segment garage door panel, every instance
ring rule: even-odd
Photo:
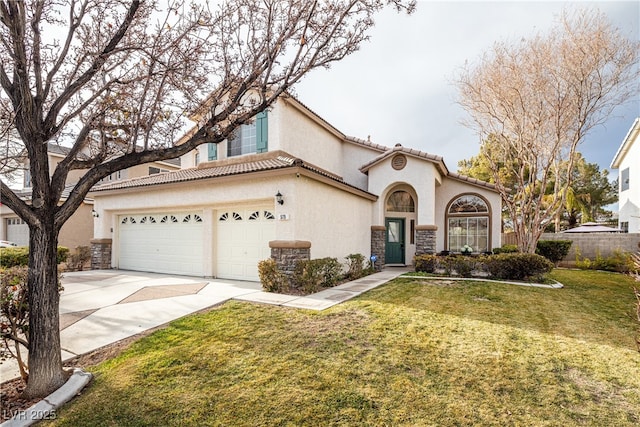
[[[28,226],[22,219],[18,218],[8,218],[6,221],[6,227],[7,240],[15,243],[19,246],[29,246],[29,230]]]
[[[269,257],[270,253],[268,242],[275,239],[275,218],[272,207],[257,207],[246,209],[238,209],[219,212],[216,231],[217,239],[217,276],[223,278],[259,281],[257,263]]]
[[[203,229],[201,215],[193,213],[176,213],[121,216],[119,234],[119,268],[135,270],[175,274],[181,274],[202,275]]]

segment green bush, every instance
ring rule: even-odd
[[[486,257],[462,256],[453,254],[445,256],[439,256],[427,254],[414,256],[414,261],[415,271],[419,272],[434,273],[443,270],[446,275],[453,274],[464,277],[472,277],[474,271],[482,268],[482,260]]]
[[[541,240],[537,242],[536,253],[546,258],[555,264],[562,260],[566,257],[573,242],[570,240]]]
[[[635,266],[631,254],[617,250],[609,257],[603,257],[599,254],[597,254],[595,259],[591,260],[587,258],[581,258],[578,250],[576,254],[576,268],[583,269],[599,270],[623,273],[629,273],[635,271]]]
[[[286,275],[279,270],[276,261],[272,258],[258,262],[258,268],[259,278],[262,284],[264,290],[268,292],[285,293],[288,291],[289,283]]]
[[[438,265],[438,258],[436,255],[426,254],[422,254],[414,256],[414,261],[415,271],[418,272],[434,273]]]
[[[28,266],[29,251],[29,247],[14,247],[12,248],[0,248],[0,265],[4,268],[9,268],[17,266]]]
[[[491,276],[498,279],[509,280],[541,279],[544,274],[550,272],[554,266],[551,262],[542,256],[535,254],[513,253],[505,253],[486,257],[484,260],[485,267]]]
[[[472,277],[472,273],[476,268],[477,260],[475,257],[459,256],[447,257],[448,258],[453,258],[449,260],[449,270],[456,272],[458,276],[465,277]]]
[[[59,264],[67,261],[70,252],[69,248],[61,246],[58,246],[57,251],[57,263]]]
[[[510,245],[506,244],[499,248],[494,248],[492,252],[497,255],[497,254],[508,253],[518,253],[519,251],[517,245]]]
[[[29,247],[13,247],[11,248],[0,248],[0,265],[4,268],[8,268],[16,266],[28,266],[29,252]],[[69,253],[69,249],[65,247],[59,246],[57,249],[57,263],[59,264],[67,260]]]
[[[322,288],[335,286],[340,278],[342,271],[342,265],[338,262],[336,258],[328,258],[297,261],[292,280],[292,287],[306,294],[317,292]]]

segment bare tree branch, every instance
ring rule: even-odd
[[[519,247],[522,251],[533,252],[544,227],[555,218],[566,202],[567,190],[571,183],[577,148],[591,130],[605,121],[616,107],[637,95],[640,76],[639,58],[640,43],[628,38],[610,24],[604,15],[594,10],[584,9],[572,13],[565,11],[557,27],[547,34],[539,34],[518,43],[499,42],[475,64],[465,66],[458,78],[459,101],[469,114],[467,125],[478,132],[484,141],[499,141],[489,152],[496,158],[491,159],[495,183],[512,220]],[[500,165],[512,165],[512,176],[516,188],[506,188],[501,177]],[[551,182],[554,186],[554,193],[549,197],[544,191]]]

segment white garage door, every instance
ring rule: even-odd
[[[269,241],[275,240],[275,216],[272,207],[256,207],[249,209],[233,209],[217,212],[217,276],[221,278],[255,281],[259,281],[257,263],[270,257]]]
[[[7,227],[6,232],[7,236],[7,240],[15,243],[19,246],[29,246],[29,231],[28,226],[22,219],[18,218],[7,218]]]
[[[203,276],[203,224],[201,214],[196,212],[172,212],[174,213],[125,215],[119,216],[119,223],[118,268],[123,269],[163,273]]]

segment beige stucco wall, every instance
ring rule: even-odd
[[[368,259],[370,254],[371,242],[370,232],[373,202],[351,193],[343,191],[303,176],[294,180],[293,191],[282,206],[281,211],[290,212],[293,232],[286,240],[298,240],[311,241],[311,258],[336,257],[341,262],[345,262],[344,257],[353,253],[360,253]]]
[[[342,151],[341,155],[342,163],[342,175],[344,180],[352,185],[364,190],[368,190],[368,178],[366,174],[363,173],[358,169],[383,153],[379,152],[381,151],[371,149],[363,146],[348,142],[344,142],[342,146]]]
[[[385,204],[387,196],[399,186],[407,185],[414,189],[417,196],[416,205],[417,225],[435,225],[435,213],[434,196],[436,183],[440,180],[440,176],[436,169],[435,165],[430,162],[407,156],[407,164],[402,170],[394,170],[391,165],[392,156],[369,169],[369,192],[380,196],[375,205],[372,219],[373,225],[384,225],[385,213]]]
[[[341,176],[344,174],[342,162],[342,140],[333,134],[306,115],[285,101],[280,101],[269,115],[269,150],[282,150],[313,164]],[[274,125],[272,130],[271,126],[272,121]]]
[[[90,246],[90,241],[93,237],[94,229],[94,218],[91,212],[93,205],[83,203],[63,226],[60,232],[59,239],[59,245],[67,247],[73,252],[76,247],[81,246]]]
[[[368,257],[370,249],[370,235],[371,201],[306,177],[289,172],[285,174],[259,174],[252,178],[220,179],[144,188],[117,194],[107,194],[95,193],[95,208],[101,215],[96,219],[95,238],[113,238],[112,266],[117,267],[118,229],[118,216],[125,213],[158,212],[196,210],[202,212],[204,233],[215,236],[215,218],[218,210],[259,204],[272,206],[276,216],[276,240],[302,240],[311,241],[311,257],[316,258],[329,256],[338,258],[342,262],[345,255],[358,252]],[[215,252],[215,239],[204,239],[205,275],[211,275],[214,268]],[[274,195],[279,191],[284,198],[284,205],[275,204]]]
[[[501,199],[498,193],[460,181],[448,178],[444,178],[442,184],[438,187],[436,192],[435,203],[437,207],[436,212],[436,224],[438,228],[436,235],[437,237],[437,251],[445,250],[445,239],[446,227],[445,218],[447,205],[455,198],[463,194],[475,194],[480,195],[486,199],[490,205],[491,215],[490,249],[501,246]]]
[[[67,247],[72,251],[78,246],[89,246],[94,233],[94,219],[91,213],[93,206],[84,202],[63,226],[60,232],[58,245]],[[18,217],[11,209],[4,205],[0,206],[0,237],[3,241],[7,238],[6,221],[9,218]]]
[[[297,107],[292,104],[296,102],[280,99],[268,110],[268,151],[281,150],[312,164],[340,176],[347,182],[365,191],[367,187],[367,176],[359,171],[360,167],[380,154],[380,151],[342,140],[341,136],[312,114],[305,114]],[[191,152],[181,157],[182,168],[196,167],[195,152]],[[227,142],[218,143],[217,159],[221,160],[227,158]],[[198,147],[200,162],[207,161],[208,148],[206,143]]]

